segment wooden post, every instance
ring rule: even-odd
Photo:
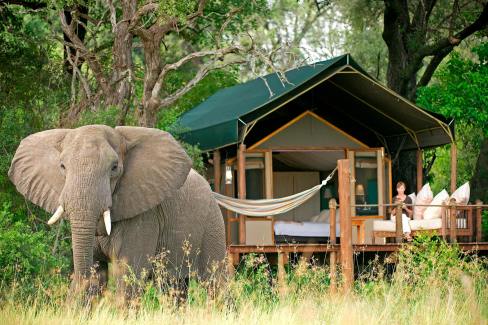
[[[344,287],[345,291],[349,291],[352,287],[354,277],[353,260],[352,237],[351,203],[350,194],[351,185],[350,162],[348,159],[338,160],[339,199],[340,205],[340,228],[341,240],[340,249],[342,270],[344,278]]]
[[[273,197],[273,174],[272,155],[272,151],[268,151],[264,153],[264,157],[265,179],[265,195],[266,199],[272,199]]]
[[[481,206],[483,203],[480,199],[476,200],[477,209],[476,210],[476,242],[481,242],[482,238],[482,208]]]
[[[226,229],[227,227],[226,242],[227,246],[231,245],[232,243],[231,229],[232,221],[230,220],[234,219],[234,213],[230,210],[227,209],[226,214],[227,218],[227,222]],[[234,189],[233,184],[225,184],[225,195],[229,197],[234,197]],[[230,167],[232,171],[232,165],[229,160],[226,160],[226,168]]]
[[[443,238],[444,242],[446,240],[447,232],[447,224],[446,211],[447,207],[446,205],[446,201],[443,201],[441,211],[441,234]]]
[[[278,254],[278,262],[277,279],[279,291],[280,295],[284,295],[286,290],[286,280],[285,263],[287,259],[285,256],[286,253],[279,251]]]
[[[423,153],[421,149],[417,150],[417,168],[416,187],[417,191],[415,192],[419,193],[423,185]]]
[[[240,144],[239,149],[237,154],[238,172],[238,199],[246,199],[246,172],[245,168],[246,163],[245,154],[246,148],[245,144]],[[245,244],[246,240],[246,230],[245,225],[246,215],[239,215],[239,244]]]
[[[383,148],[377,151],[377,177],[378,187],[377,185],[378,191],[378,215],[385,216],[385,209],[384,205],[385,201],[384,194],[385,193],[384,188],[385,184],[384,183],[385,174],[384,161],[384,150]]]
[[[450,242],[453,243],[457,242],[457,232],[456,213],[456,209],[455,202],[456,202],[454,198],[451,198],[449,202],[449,208],[450,236]]]
[[[394,203],[396,203],[395,211],[395,215],[396,219],[395,218],[396,232],[396,242],[400,244],[403,240],[403,227],[402,208],[402,201],[398,200]]]
[[[329,200],[329,208],[330,230],[330,243],[335,246],[336,243],[336,209],[337,205],[336,200],[333,198]],[[336,292],[337,286],[336,269],[337,259],[337,255],[335,251],[330,251],[330,287],[332,292]]]
[[[452,194],[456,190],[457,176],[457,148],[455,143],[453,142],[451,145],[451,179],[450,188]]]
[[[220,152],[218,149],[214,151],[213,156],[214,179],[214,191],[217,193],[221,193],[221,157]]]
[[[233,254],[228,251],[227,258],[228,256],[228,261],[227,268],[228,274],[229,276],[233,276],[235,272],[234,263],[234,258],[235,258],[234,254]]]

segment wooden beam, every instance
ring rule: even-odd
[[[230,210],[227,209],[226,216],[227,216],[226,239],[227,246],[231,245],[232,243],[232,233],[231,229],[232,229],[231,225],[235,218],[234,217],[234,213]],[[229,197],[234,197],[234,187],[232,183],[230,184],[225,184],[225,195]],[[225,165],[231,168],[232,171],[232,163],[228,160],[227,159]]]
[[[377,179],[378,185],[377,183],[378,191],[378,214],[382,216],[386,215],[385,214],[384,210],[385,208],[383,204],[385,203],[385,197],[384,199],[385,189],[385,179],[384,156],[384,150],[382,147],[381,149],[377,151]]]
[[[450,235],[450,242],[453,243],[457,242],[457,232],[456,213],[456,205],[455,207],[456,200],[452,197],[449,202],[449,207]]]
[[[280,251],[278,251],[278,262],[277,279],[279,291],[280,296],[284,296],[286,293],[286,279],[285,262],[287,259],[287,253]]]
[[[344,287],[345,291],[350,291],[352,287],[354,272],[353,259],[352,236],[351,204],[350,192],[351,184],[350,161],[347,159],[338,160],[339,199],[340,207],[340,222],[341,226],[340,230],[341,238],[340,251],[342,271],[344,278]]]
[[[457,148],[455,142],[451,143],[451,181],[450,186],[451,194],[456,190],[457,176]]]
[[[335,246],[336,243],[336,209],[337,205],[336,200],[333,198],[329,200],[329,209],[330,231],[330,243]],[[330,254],[330,286],[331,292],[336,292],[337,286],[337,279],[336,275],[337,273],[336,269],[337,259],[337,253],[333,250]]]
[[[264,157],[265,179],[265,195],[266,199],[272,199],[274,194],[273,193],[273,170],[272,155],[272,151],[268,151],[264,153]]]
[[[482,201],[478,199],[475,204],[479,207],[476,208],[476,242],[481,242],[482,236],[482,209],[481,205],[484,203]]]
[[[217,193],[221,193],[221,157],[220,152],[218,149],[214,151],[213,156],[214,179],[214,191]]]
[[[237,155],[238,160],[237,165],[238,178],[237,182],[238,188],[238,199],[246,199],[246,161],[245,157],[246,145],[240,143]],[[245,244],[246,240],[246,236],[245,221],[246,215],[239,215],[239,244]]]
[[[416,157],[416,167],[417,171],[416,184],[416,192],[419,193],[423,185],[423,154],[422,150],[417,150]]]
[[[398,200],[394,203],[396,203],[395,214],[396,218],[395,222],[396,228],[396,242],[398,243],[402,243],[403,239],[403,229],[402,210],[402,201]]]

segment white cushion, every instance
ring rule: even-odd
[[[396,230],[396,226],[395,222],[388,220],[374,220],[373,227],[373,231],[390,231],[395,232]]]
[[[330,224],[330,210],[328,209],[324,209],[318,215],[314,216],[309,220],[312,222],[317,222]],[[340,223],[340,219],[339,215],[340,211],[338,207],[336,210],[336,224]]]
[[[412,230],[426,230],[441,229],[442,225],[442,219],[440,218],[436,218],[432,219],[414,220],[411,220],[409,223]]]
[[[433,194],[429,184],[427,182],[417,194],[415,204],[420,205],[426,205],[430,204],[433,198]],[[413,218],[416,219],[422,219],[423,214],[427,207],[428,206],[415,206],[414,209]]]
[[[451,196],[452,199],[453,197],[456,201],[456,203],[466,205],[469,201],[470,193],[470,189],[469,182],[466,182],[466,183],[459,187]]]
[[[408,195],[411,199],[413,205],[415,204],[416,200],[416,195],[414,191],[413,193],[412,193]]]
[[[444,202],[448,200],[449,196],[449,195],[445,189],[444,189],[436,195],[430,204],[433,205],[440,205],[438,206],[430,206],[424,211],[423,215],[423,219],[430,219],[441,218],[442,207],[441,206]]]

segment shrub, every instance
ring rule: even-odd
[[[52,250],[52,246],[55,240],[55,233],[40,229],[36,231],[32,230],[30,225],[23,221],[12,212],[9,204],[4,203],[0,211],[0,289],[6,289],[17,285],[20,289],[20,293],[36,292],[38,282],[44,283],[48,287],[53,281],[58,282],[61,277],[67,278],[66,272],[69,268],[69,257],[61,254],[53,254]],[[67,248],[61,244],[65,250]]]

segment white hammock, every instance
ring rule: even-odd
[[[248,200],[234,198],[225,196],[214,192],[214,195],[219,205],[220,205],[227,209],[242,215],[262,217],[265,216],[271,216],[287,212],[297,207],[307,201],[323,187],[333,176],[337,168],[336,167],[322,183],[302,192],[281,198],[274,199]]]

